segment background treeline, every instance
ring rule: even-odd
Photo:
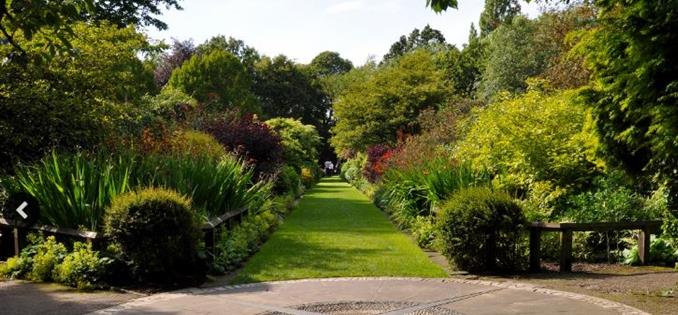
[[[403,228],[411,231],[422,246],[435,247],[446,253],[458,267],[474,270],[492,267],[510,269],[525,267],[524,221],[563,221],[584,222],[664,220],[662,236],[653,242],[652,253],[658,262],[672,264],[678,260],[676,220],[676,151],[678,102],[675,97],[678,40],[672,29],[678,26],[672,17],[678,5],[674,0],[660,4],[650,1],[578,1],[548,6],[538,17],[531,19],[522,14],[517,0],[487,0],[477,28],[472,25],[467,44],[460,48],[448,44],[440,32],[427,26],[400,38],[379,63],[369,63],[338,77],[341,83],[333,108],[336,120],[331,141],[340,157],[347,159],[342,168],[343,176],[371,196]],[[632,232],[610,233],[583,233],[577,237],[576,252],[580,259],[637,262]],[[505,261],[490,264],[477,260],[493,250]],[[557,238],[543,239],[544,252],[557,254]],[[490,238],[497,241],[494,250],[484,242]]]

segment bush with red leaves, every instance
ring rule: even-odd
[[[374,183],[379,180],[385,171],[388,165],[389,160],[394,156],[395,150],[387,145],[379,144],[368,148],[367,153],[367,164],[363,171],[363,175],[369,182]]]
[[[212,135],[229,151],[234,153],[245,160],[248,164],[253,166],[257,175],[261,177],[265,177],[274,174],[282,162],[282,156],[283,150],[280,137],[264,123],[259,121],[252,114],[242,115],[227,115],[227,117],[216,119],[205,124],[203,130]]]

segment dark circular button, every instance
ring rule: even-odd
[[[3,211],[3,217],[7,218],[7,219],[21,222],[27,225],[31,225],[37,222],[39,218],[40,212],[39,204],[36,198],[29,194],[22,192],[11,194],[5,203]]]

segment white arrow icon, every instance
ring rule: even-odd
[[[28,217],[28,215],[22,210],[25,209],[28,205],[28,203],[24,201],[16,210],[16,212],[20,214],[23,219],[27,219]]]

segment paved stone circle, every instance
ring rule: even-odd
[[[291,307],[291,308],[302,311],[332,315],[375,315],[382,314],[420,305],[421,304],[410,302],[400,302],[394,301],[390,302],[378,301],[345,301],[347,302],[315,303],[305,304]],[[462,315],[464,314],[451,310],[432,306],[424,309],[414,311],[406,314],[411,315]],[[265,312],[258,315],[287,315],[287,313],[279,312]]]

